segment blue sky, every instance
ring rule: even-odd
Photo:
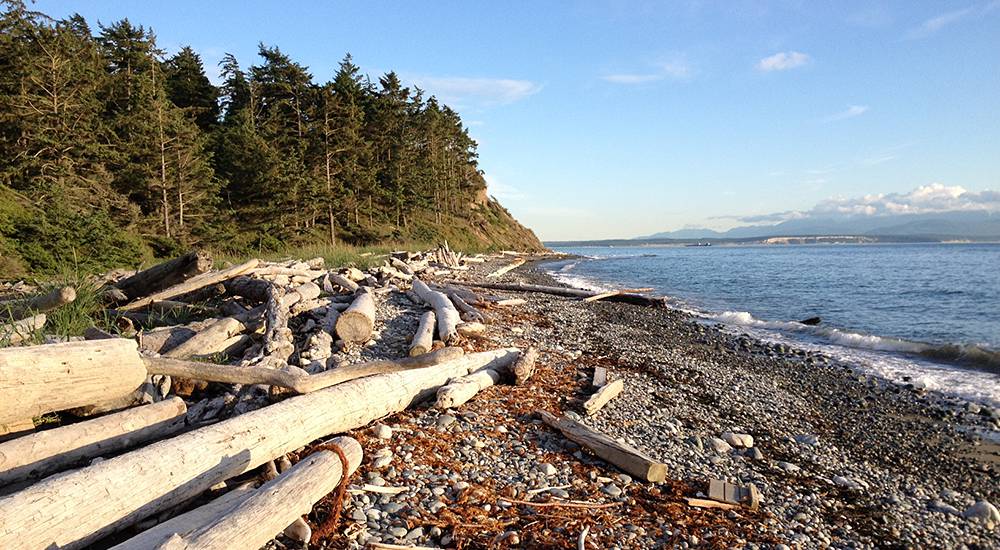
[[[742,223],[740,218],[790,211],[809,211],[815,205],[873,195],[898,196],[932,184],[974,192],[1000,189],[1000,0],[867,2],[766,1],[588,2],[231,2],[43,1],[35,8],[57,17],[80,11],[93,25],[126,17],[155,29],[161,46],[171,51],[189,43],[213,66],[228,51],[246,65],[254,63],[257,42],[276,45],[307,66],[319,81],[329,78],[346,51],[373,78],[391,69],[457,108],[479,142],[481,163],[495,196],[544,239],[629,237],[689,226],[724,228]]]

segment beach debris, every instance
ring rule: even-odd
[[[620,394],[624,389],[624,381],[619,379],[602,386],[584,402],[583,407],[588,416],[595,414],[609,402]]]
[[[989,529],[993,529],[1000,524],[1000,512],[991,502],[984,500],[980,500],[971,506],[962,513],[963,517],[969,520],[983,523]]]
[[[754,484],[740,485],[712,478],[709,482],[707,499],[697,498],[686,498],[688,504],[695,507],[734,509],[740,506],[744,506],[752,510],[758,510],[760,502],[760,496],[758,490]]]
[[[514,375],[516,385],[521,385],[526,383],[534,374],[536,361],[538,356],[538,349],[532,346],[526,349],[518,358],[511,369]]]
[[[752,448],[754,445],[754,438],[748,434],[742,434],[730,432],[723,432],[721,438],[734,448]]]
[[[656,482],[662,482],[666,477],[666,465],[657,461],[632,446],[616,441],[608,436],[585,425],[565,417],[558,417],[546,411],[535,411],[545,424],[559,431],[568,439],[588,449],[597,456],[628,473],[645,481]]]
[[[516,258],[513,262],[490,273],[486,275],[486,278],[498,278],[511,271],[525,264],[526,260],[523,258]]]
[[[606,367],[600,366],[595,366],[591,384],[592,388],[598,389],[605,386],[608,382],[608,371]]]

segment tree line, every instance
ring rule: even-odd
[[[392,71],[372,82],[346,54],[331,81],[318,83],[305,67],[274,46],[260,45],[256,64],[245,65],[228,53],[218,67],[221,85],[213,85],[198,54],[188,46],[169,56],[157,46],[154,31],[125,19],[92,29],[81,15],[57,20],[31,10],[20,1],[6,1],[0,24],[0,159],[0,255],[17,253],[28,262],[54,261],[58,249],[86,242],[94,254],[135,254],[135,247],[148,246],[161,255],[185,247],[207,245],[235,250],[272,250],[301,240],[360,243],[414,236],[414,224],[440,223],[443,216],[470,216],[478,197],[484,197],[485,182],[478,168],[476,145],[456,112],[416,87],[406,87]]]

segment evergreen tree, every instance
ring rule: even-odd
[[[185,46],[165,63],[166,89],[168,98],[177,106],[191,111],[197,125],[203,132],[211,132],[218,124],[220,115],[219,92],[211,83],[205,73],[201,58],[191,47]]]

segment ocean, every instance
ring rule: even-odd
[[[555,248],[579,257],[547,264],[556,279],[574,286],[597,289],[648,287],[671,298],[672,306],[690,311],[705,322],[724,324],[729,330],[823,352],[839,361],[893,381],[911,384],[996,406],[1000,400],[1000,244],[867,244],[848,245],[597,247]],[[818,316],[823,320],[816,326],[806,326],[796,321]]]

